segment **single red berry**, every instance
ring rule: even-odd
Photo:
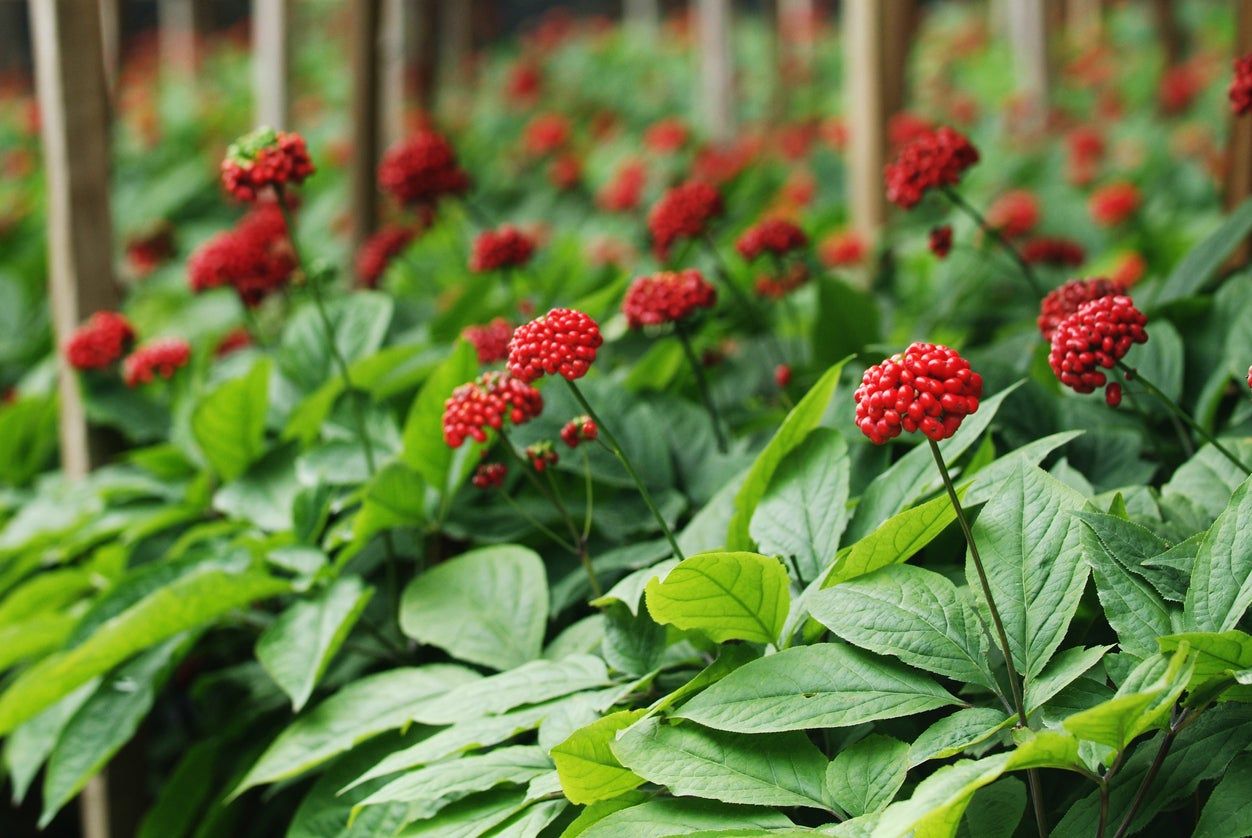
[[[1117,408],[1120,404],[1122,399],[1122,388],[1120,384],[1116,382],[1110,382],[1105,389],[1105,400],[1109,407]]]
[[[707,232],[709,222],[723,213],[724,208],[721,196],[713,186],[699,180],[691,180],[670,189],[653,205],[648,218],[648,226],[652,237],[654,250],[659,259],[666,259],[671,246],[680,239],[697,237]]]
[[[1071,240],[1057,237],[1039,237],[1026,242],[1021,248],[1022,259],[1029,264],[1042,264],[1059,267],[1079,267],[1085,260],[1085,252],[1081,245]]]
[[[526,265],[532,258],[535,247],[534,239],[513,225],[504,225],[495,230],[485,230],[475,240],[469,266],[472,271],[479,273],[510,267],[520,267]]]
[[[977,411],[983,388],[982,376],[971,370],[969,363],[954,350],[945,346],[927,343],[914,343],[901,353],[867,369],[855,394],[857,427],[875,444],[882,444],[902,433],[920,431],[931,440],[938,441],[952,437],[965,417]]]
[[[462,336],[475,347],[480,365],[507,360],[509,342],[514,329],[503,317],[498,317],[486,324],[468,326],[462,332]]]
[[[266,187],[279,189],[287,185],[298,185],[315,171],[302,136],[297,134],[261,127],[230,144],[221,166],[222,182],[228,192],[240,201],[255,202]]]
[[[1252,112],[1252,52],[1235,60],[1233,66],[1233,77],[1228,91],[1232,112],[1236,115],[1241,116]]]
[[[1106,384],[1106,376],[1099,368],[1110,369],[1123,358],[1133,345],[1147,342],[1146,316],[1135,307],[1130,297],[1122,295],[1108,295],[1086,303],[1056,326],[1052,336],[1049,365],[1062,383],[1080,393],[1090,393]]]
[[[505,464],[496,462],[482,464],[478,466],[472,478],[472,486],[484,490],[501,487],[507,474],[507,468]]]
[[[176,338],[159,338],[139,347],[123,361],[123,378],[127,386],[133,388],[153,381],[156,376],[169,380],[179,368],[186,366],[190,359],[190,345],[184,340]]]
[[[1252,366],[1249,366],[1247,381],[1249,388],[1252,388]]]
[[[926,130],[920,133],[901,150],[897,158],[884,169],[887,199],[904,209],[909,209],[915,206],[930,189],[958,184],[965,170],[979,161],[979,152],[965,136],[951,128],[946,126],[933,130]]]
[[[453,146],[442,134],[430,129],[423,129],[387,151],[379,165],[378,182],[381,189],[391,195],[403,206],[432,205],[443,197],[463,194],[469,187],[469,176],[461,169]]]
[[[951,225],[943,225],[931,229],[929,235],[929,249],[938,259],[945,259],[949,254],[952,246],[953,236]]]
[[[581,415],[572,419],[563,426],[560,432],[560,438],[569,448],[576,448],[581,442],[594,441],[598,436],[598,428],[594,421],[587,415]]]
[[[782,256],[807,246],[808,238],[802,229],[792,222],[785,219],[775,218],[763,220],[754,225],[742,234],[736,244],[736,249],[745,260],[753,261],[763,254]]]
[[[582,311],[559,308],[516,328],[510,342],[507,367],[511,374],[527,384],[544,375],[558,374],[570,381],[583,377],[595,359],[603,340],[597,322]]]
[[[789,386],[792,376],[792,371],[790,366],[784,363],[776,366],[773,373],[775,382],[780,389],[785,389]]]
[[[411,227],[392,225],[383,228],[363,243],[357,254],[355,265],[358,281],[363,287],[376,288],[380,279],[392,260],[406,249],[416,236],[417,230]]]
[[[549,467],[555,465],[558,461],[559,457],[551,441],[545,440],[527,446],[525,450],[526,455],[532,467],[538,472],[543,472]]]
[[[83,324],[76,329],[66,343],[64,349],[65,358],[75,370],[101,369],[109,367],[123,356],[135,338],[134,329],[123,315],[110,311],[100,311],[95,313]]]
[[[1041,302],[1037,325],[1044,340],[1051,342],[1053,333],[1059,324],[1076,311],[1084,304],[1098,298],[1122,293],[1124,289],[1118,284],[1104,278],[1094,278],[1082,280],[1072,280],[1050,291]]]
[[[1138,188],[1128,182],[1114,182],[1095,191],[1089,201],[1089,210],[1094,220],[1102,226],[1111,227],[1119,225],[1129,218],[1137,209],[1140,203],[1140,194]]]
[[[716,289],[695,269],[688,269],[678,272],[668,271],[637,278],[629,288],[622,304],[622,309],[630,328],[635,329],[683,320],[702,308],[713,308],[717,299]]]
[[[488,430],[501,430],[506,419],[517,426],[539,416],[543,409],[543,399],[539,391],[524,382],[500,372],[488,372],[471,382],[458,386],[445,402],[442,422],[444,441],[449,447],[459,448],[467,437],[481,443],[486,441]]]

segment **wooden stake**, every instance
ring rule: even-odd
[[[1177,66],[1183,59],[1186,51],[1185,34],[1178,22],[1174,6],[1177,0],[1153,0],[1153,11],[1165,58],[1165,64],[1167,68]]]
[[[413,15],[409,0],[383,0],[381,33],[382,47],[379,57],[380,62],[382,127],[380,134],[381,147],[386,148],[401,139],[404,135],[407,103],[408,36]]]
[[[289,68],[290,64],[290,0],[253,0],[252,21],[253,54],[252,59],[255,124],[280,129],[289,128],[290,112]]]
[[[1081,49],[1089,48],[1100,40],[1103,29],[1103,0],[1065,0],[1065,25],[1071,44]]]
[[[436,84],[438,77],[438,63],[439,7],[438,0],[416,0],[417,6],[416,13],[412,16],[414,21],[412,39],[416,70],[416,83],[415,98],[417,107],[427,114],[433,114],[436,108]]]
[[[379,76],[376,55],[381,10],[379,0],[353,0],[351,30],[352,84],[352,143],[350,180],[351,198],[351,240],[354,254],[376,228],[378,204],[376,186],[376,172],[379,155]]]
[[[159,58],[162,71],[186,77],[192,76],[195,68],[196,30],[196,11],[193,0],[158,0],[157,11],[159,32],[158,37]]]
[[[438,104],[442,110],[451,102],[459,106],[468,87],[468,75],[470,71],[470,58],[473,46],[473,0],[439,0],[439,31],[438,70],[436,83]]]
[[[102,37],[102,57],[106,88],[110,103],[115,103],[118,77],[120,66],[119,48],[120,32],[119,0],[99,0],[99,9]]]
[[[1018,91],[1024,99],[1027,114],[1026,125],[1028,130],[1040,130],[1046,121],[1049,98],[1050,76],[1048,45],[1048,20],[1045,0],[1012,0],[1007,6],[1007,24],[1017,70]]]
[[[633,29],[637,36],[649,43],[655,43],[659,35],[660,23],[660,12],[658,0],[624,0],[623,6],[624,20],[625,25]]]
[[[702,108],[701,117],[709,136],[716,141],[725,142],[731,138],[734,128],[734,96],[731,30],[731,12],[729,0],[699,0],[698,15],[700,73],[698,100]]]

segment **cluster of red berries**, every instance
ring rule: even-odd
[[[288,184],[298,185],[315,171],[302,137],[295,133],[276,131],[270,128],[260,128],[237,140],[229,146],[221,167],[222,182],[228,192],[240,201],[255,202],[262,190],[268,187],[279,189]]]
[[[515,425],[520,425],[538,416],[543,411],[543,399],[539,391],[524,382],[500,372],[488,372],[471,382],[458,386],[445,402],[442,422],[444,442],[450,447],[459,449],[467,436],[481,443],[487,441],[487,429],[500,430],[506,418]]]
[[[474,346],[480,364],[489,364],[507,360],[510,342],[514,329],[503,317],[498,317],[485,324],[468,326],[462,332],[462,336]]]
[[[1085,261],[1086,255],[1082,246],[1073,240],[1057,237],[1038,237],[1027,242],[1019,249],[1023,260],[1029,264],[1040,264],[1058,267],[1078,267]]]
[[[950,225],[941,225],[930,230],[928,244],[930,250],[938,259],[945,259],[950,253],[953,241],[953,232]]]
[[[603,341],[598,324],[589,315],[577,310],[558,308],[517,328],[510,341],[507,368],[512,375],[528,384],[541,376],[558,374],[570,381],[583,377],[595,359],[597,352]]]
[[[842,230],[831,234],[822,241],[818,248],[818,254],[823,264],[829,267],[851,267],[861,264],[865,259],[868,249],[865,239],[860,234],[853,230]]]
[[[668,271],[637,278],[628,289],[621,308],[631,329],[680,321],[702,308],[712,308],[718,299],[716,290],[697,269],[686,269],[678,272]]]
[[[526,457],[536,472],[543,472],[548,468],[557,464],[559,457],[551,441],[545,440],[527,446],[525,450]]]
[[[807,246],[808,238],[802,229],[792,222],[785,219],[774,218],[764,220],[754,225],[742,234],[736,244],[736,249],[745,260],[752,261],[765,253],[781,256]]]
[[[76,370],[104,369],[110,366],[121,358],[135,338],[135,331],[127,319],[121,314],[110,311],[100,311],[95,313],[71,335],[64,348],[66,360]]]
[[[932,131],[923,132],[902,149],[895,161],[885,167],[886,192],[888,200],[904,209],[909,209],[915,206],[930,189],[958,184],[965,170],[979,161],[979,152],[965,136],[951,128],[944,126]]]
[[[1140,194],[1138,188],[1128,182],[1114,182],[1095,191],[1089,200],[1089,210],[1094,220],[1102,226],[1111,227],[1119,225],[1129,218],[1137,209],[1140,203]]]
[[[527,125],[524,132],[524,147],[529,154],[540,157],[555,153],[564,148],[569,141],[571,133],[571,128],[568,120],[560,114],[541,114],[534,117]]]
[[[770,299],[781,299],[806,283],[810,277],[807,266],[801,262],[796,262],[786,268],[785,272],[778,276],[763,275],[756,278],[755,289],[758,295]]]
[[[1123,358],[1133,345],[1147,342],[1146,316],[1135,307],[1130,297],[1122,295],[1109,295],[1085,303],[1056,327],[1052,334],[1049,365],[1062,383],[1080,393],[1090,393],[1106,384],[1106,376],[1099,368],[1110,369]]]
[[[1043,339],[1050,342],[1057,327],[1084,304],[1099,298],[1122,293],[1123,289],[1120,285],[1105,278],[1094,278],[1082,280],[1072,280],[1049,292],[1041,302],[1037,324]]]
[[[1238,117],[1252,112],[1252,53],[1236,59],[1233,66],[1234,72],[1228,93],[1232,111]]]
[[[600,208],[608,212],[628,212],[634,210],[640,203],[643,191],[647,183],[647,170],[643,162],[628,160],[617,169],[612,178],[600,190],[597,195],[597,203]]]
[[[472,486],[483,490],[501,487],[507,474],[507,468],[504,463],[492,462],[482,464],[478,466],[472,478]]]
[[[588,415],[580,415],[566,423],[560,431],[560,438],[569,448],[576,448],[580,443],[597,440],[598,434],[598,426]]]
[[[378,182],[381,189],[391,195],[403,206],[433,205],[442,197],[464,193],[469,188],[469,177],[461,167],[451,143],[442,135],[432,129],[422,129],[405,141],[388,150],[379,165]]]
[[[214,351],[215,357],[221,358],[252,345],[252,337],[248,330],[242,327],[236,327],[228,332],[219,339]]]
[[[134,275],[139,278],[146,277],[162,264],[171,258],[175,250],[175,244],[172,227],[166,222],[162,222],[140,234],[132,237],[127,241],[125,250],[128,264]]]
[[[1031,232],[1039,222],[1041,213],[1038,200],[1033,193],[1022,189],[1015,189],[1002,194],[988,209],[986,218],[990,226],[999,231],[1006,237],[1015,238]]]
[[[554,158],[550,163],[547,170],[549,182],[559,191],[570,191],[576,188],[582,180],[582,163],[575,154],[565,153]]]
[[[1066,137],[1067,153],[1067,177],[1071,183],[1081,186],[1088,185],[1096,176],[1101,160],[1105,153],[1105,140],[1096,127],[1088,125],[1075,127]]]
[[[713,186],[698,180],[691,180],[670,189],[653,205],[648,217],[648,226],[652,237],[654,250],[659,259],[666,259],[672,245],[680,239],[697,237],[705,233],[709,222],[723,213],[724,207],[720,193]]]
[[[175,371],[187,365],[190,359],[190,345],[184,340],[177,338],[158,338],[140,347],[128,356],[123,363],[123,379],[127,386],[132,388],[151,382],[158,376],[164,379],[172,378]]]
[[[297,265],[282,212],[274,202],[256,205],[233,229],[217,234],[195,251],[188,261],[189,282],[193,291],[198,293],[214,288],[228,286],[233,288],[246,306],[254,307],[271,294],[282,289],[289,280]]]
[[[676,118],[666,118],[658,121],[649,126],[644,133],[643,142],[649,150],[663,154],[678,151],[687,143],[691,132],[682,121]]]
[[[855,394],[857,427],[875,444],[883,444],[902,433],[920,431],[931,440],[938,441],[952,437],[965,417],[977,411],[983,388],[982,376],[971,370],[969,363],[952,348],[928,343],[914,343],[901,353],[867,369]]]
[[[528,263],[533,256],[535,245],[533,238],[512,225],[505,225],[495,230],[487,230],[479,234],[474,243],[470,264],[471,270],[481,273],[508,267],[520,267]]]
[[[378,231],[363,243],[357,255],[355,265],[358,281],[363,287],[376,288],[380,279],[391,261],[407,247],[415,238],[417,231],[412,227],[397,225],[389,225]]]

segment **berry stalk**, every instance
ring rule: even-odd
[[[964,200],[956,190],[950,187],[943,187],[942,191],[949,201],[973,220],[985,234],[989,236],[1017,265],[1023,277],[1038,297],[1043,297],[1045,293],[1042,284],[1029,264],[1024,259],[1017,249],[970,204]]]
[[[704,407],[709,416],[716,439],[718,449],[721,454],[727,453],[728,446],[716,406],[712,398],[708,383],[698,358],[695,353],[686,327],[681,320],[675,323],[675,330],[687,360],[692,370],[700,397]]]

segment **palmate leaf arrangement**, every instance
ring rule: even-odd
[[[1117,284],[1077,280],[1045,295],[1039,319],[1057,381],[1083,394],[1103,387],[1110,408],[1133,399],[1136,423],[1176,420],[1182,444],[1203,443],[1158,489],[1135,481],[1101,492],[1044,465],[1081,440],[1082,430],[1054,432],[999,451],[991,430],[1029,389],[1013,382],[984,399],[982,377],[952,348],[920,342],[866,370],[851,398],[838,388],[854,375],[850,358],[828,367],[769,432],[751,433],[696,353],[700,332],[751,323],[786,392],[794,344],[778,340],[709,235],[723,199],[702,183],[674,187],[651,212],[650,229],[661,252],[687,241],[704,251],[717,285],[696,268],[637,279],[623,296],[625,327],[655,338],[674,381],[689,364],[691,397],[640,398],[602,367],[612,346],[597,324],[623,297],[615,285],[516,328],[487,323],[440,352],[394,339],[392,300],[376,291],[329,295],[326,269],[300,258],[295,191],[315,168],[300,136],[263,130],[230,147],[222,179],[277,234],[266,242],[270,286],[225,280],[251,304],[294,275],[296,308],[274,349],[243,348],[208,368],[186,344],[152,341],[124,361],[127,383],[182,391],[150,396],[172,427],[170,441],[135,450],[80,485],[44,480],[2,530],[4,666],[12,670],[0,699],[6,766],[19,799],[40,774],[46,822],[132,737],[170,683],[187,684],[201,718],[143,825],[142,835],[190,835],[200,817],[221,830],[249,799],[285,813],[272,829],[292,835],[792,836],[1126,835],[1163,824],[1204,788],[1196,835],[1244,835],[1252,783],[1252,635],[1246,632],[1252,585],[1252,440],[1216,437],[1178,406],[1148,332],[1182,346],[1165,306],[1202,290],[1252,224],[1245,206],[1142,298],[1153,323]],[[919,135],[887,170],[888,197],[905,209],[942,195],[1021,268],[1024,294],[1044,288],[1028,261],[955,190],[979,152],[947,127]],[[443,136],[427,128],[387,157],[379,181],[411,209],[468,208],[469,180]],[[135,332],[123,317],[93,317],[66,350],[97,397]],[[474,269],[497,273],[511,307],[534,243],[507,226],[480,235]],[[799,228],[770,220],[740,238],[740,255],[785,260],[807,244]],[[1223,366],[1206,386],[1214,416],[1237,371]],[[1222,286],[1226,302],[1252,302],[1246,275]],[[891,461],[884,443],[925,440]],[[255,661],[230,656],[242,636]],[[1237,347],[1237,323],[1221,337]]]

